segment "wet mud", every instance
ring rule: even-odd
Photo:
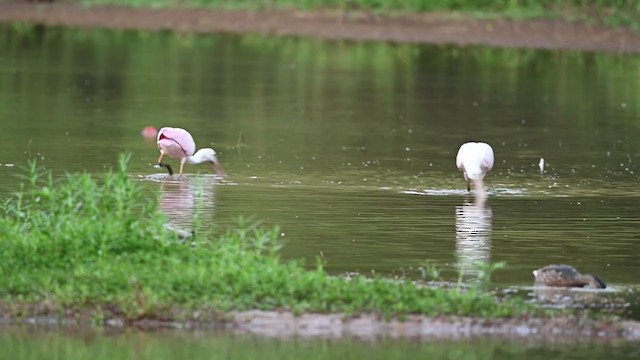
[[[482,318],[447,316],[433,318],[420,315],[408,315],[401,318],[387,319],[380,315],[370,314],[353,315],[308,313],[297,315],[287,311],[255,311],[220,313],[217,320],[190,320],[178,321],[159,317],[153,318],[128,319],[121,317],[109,317],[98,323],[111,330],[131,328],[149,331],[169,329],[177,330],[220,331],[237,334],[248,334],[271,338],[350,338],[368,340],[405,338],[419,340],[448,339],[452,340],[485,337],[505,339],[535,339],[539,341],[555,342],[640,340],[640,322],[629,320],[601,319],[589,319],[578,316],[567,316],[548,318],[527,317],[486,319]],[[0,325],[28,325],[42,327],[58,327],[78,328],[96,325],[96,317],[87,315],[63,317],[46,314],[38,316],[10,317],[5,315],[0,320]]]
[[[21,22],[47,25],[112,29],[171,30],[182,32],[210,33],[219,32],[240,34],[249,33],[284,36],[299,36],[338,40],[365,40],[404,43],[454,44],[459,45],[485,45],[497,47],[543,49],[563,49],[625,53],[640,53],[640,33],[627,28],[614,28],[603,26],[552,20],[483,20],[439,13],[394,15],[329,11],[299,11],[289,10],[251,11],[181,8],[159,9],[149,9],[108,6],[85,7],[66,2],[40,3],[9,1],[0,3],[0,23]]]

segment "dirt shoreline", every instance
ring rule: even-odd
[[[640,340],[640,322],[630,321],[613,322],[566,318],[542,319],[486,319],[450,316],[434,318],[417,315],[410,315],[401,320],[386,321],[379,316],[365,314],[348,318],[341,314],[304,314],[297,317],[290,313],[283,313],[264,311],[252,311],[233,314],[233,331],[271,337],[309,337],[338,338],[349,337],[361,339],[394,338],[429,339],[461,339],[477,337],[496,337],[508,339],[527,338],[534,337],[538,340],[551,341],[598,340]]]
[[[222,331],[237,334],[248,334],[272,338],[352,338],[364,340],[373,340],[385,338],[404,338],[418,340],[429,340],[446,339],[451,340],[476,338],[525,339],[546,342],[606,341],[640,341],[640,322],[634,321],[592,320],[572,317],[540,318],[487,319],[451,316],[432,318],[419,315],[409,315],[400,320],[394,319],[387,321],[380,316],[368,314],[349,316],[342,314],[318,314],[310,313],[297,316],[290,312],[257,311],[234,312],[224,315],[224,320],[188,320],[182,321],[149,319],[127,320],[117,317],[107,318],[101,324],[107,328],[115,329],[134,328],[145,330],[171,329],[176,330],[201,330]],[[60,317],[43,315],[17,318],[3,316],[0,320],[0,325],[27,325],[43,327],[72,327],[95,326],[96,322],[94,317]]]
[[[0,23],[22,22],[56,26],[120,29],[134,29],[155,31],[164,30],[204,33],[222,32],[238,34],[251,33],[282,36],[300,36],[336,40],[365,40],[404,43],[419,43],[469,45],[484,45],[496,47],[542,49],[561,49],[623,53],[640,53],[640,32],[622,28],[613,28],[555,21],[534,20],[522,21],[503,20],[453,19],[444,14],[425,14],[394,16],[384,16],[361,13],[356,14],[320,11],[312,12],[283,10],[258,12],[176,8],[166,9],[137,9],[125,7],[105,6],[87,8],[76,4],[64,3],[39,4],[11,1],[0,3]]]

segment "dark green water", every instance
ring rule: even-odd
[[[426,259],[441,267],[446,279],[456,279],[460,267],[465,273],[475,261],[507,261],[508,267],[494,276],[499,285],[530,286],[532,270],[550,263],[567,263],[602,277],[617,290],[639,283],[640,265],[639,153],[640,149],[640,57],[592,53],[381,44],[370,42],[327,42],[306,39],[160,33],[43,29],[16,26],[0,28],[0,196],[8,195],[20,185],[21,166],[34,157],[57,176],[76,171],[100,173],[115,165],[119,152],[132,152],[131,173],[149,193],[162,191],[162,206],[172,222],[188,229],[196,216],[207,229],[222,230],[242,216],[281,226],[287,258],[323,258],[331,272],[414,274]],[[230,176],[220,181],[208,167],[187,166],[183,179],[171,178],[152,166],[159,156],[155,144],[144,141],[139,131],[146,125],[183,127],[191,131],[199,147],[213,146]],[[467,140],[484,140],[493,145],[497,162],[486,180],[490,195],[485,207],[474,207],[454,162],[458,147]],[[545,173],[538,172],[539,158],[546,159]]]
[[[9,331],[0,331],[0,344],[4,350],[0,359],[101,359],[300,359],[474,359],[511,359],[515,358],[530,359],[583,359],[588,358],[637,359],[640,354],[639,344],[621,342],[617,343],[595,344],[586,342],[558,343],[544,343],[523,340],[510,342],[493,339],[480,339],[457,341],[436,341],[424,342],[409,340],[380,340],[376,341],[342,340],[306,340],[298,339],[282,340],[245,336],[232,336],[205,332],[201,333],[167,332],[129,332],[113,334],[102,332],[81,331],[75,332],[46,331],[41,329],[14,328]]]

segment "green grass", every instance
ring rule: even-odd
[[[142,7],[197,6],[206,6],[218,8],[249,9],[254,10],[278,8],[292,8],[309,10],[320,9],[354,10],[380,12],[430,12],[434,11],[455,12],[484,17],[541,18],[562,18],[568,20],[575,20],[601,23],[617,26],[624,25],[637,26],[640,22],[640,2],[633,0],[350,0],[346,1],[342,0],[82,0],[84,4],[93,5],[112,4]]]
[[[269,309],[323,312],[370,312],[391,315],[414,313],[430,315],[462,315],[492,317],[514,316],[533,311],[531,306],[518,298],[499,301],[482,287],[445,289],[428,287],[408,280],[358,276],[348,279],[327,274],[320,262],[310,271],[300,261],[283,261],[280,257],[279,230],[242,223],[218,238],[203,238],[200,233],[196,240],[185,243],[164,227],[165,219],[158,209],[158,198],[146,196],[128,174],[128,156],[122,156],[117,169],[97,178],[88,174],[72,174],[57,182],[31,162],[22,190],[2,203],[0,223],[0,301],[5,308],[25,304],[44,304],[57,309],[90,310],[96,314],[117,312],[128,318],[167,317],[169,309],[208,309],[218,313],[230,310]]]

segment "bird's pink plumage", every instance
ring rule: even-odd
[[[193,155],[196,149],[196,145],[190,133],[182,128],[163,127],[158,133],[157,142],[158,146],[163,153],[171,157],[180,158]]]

